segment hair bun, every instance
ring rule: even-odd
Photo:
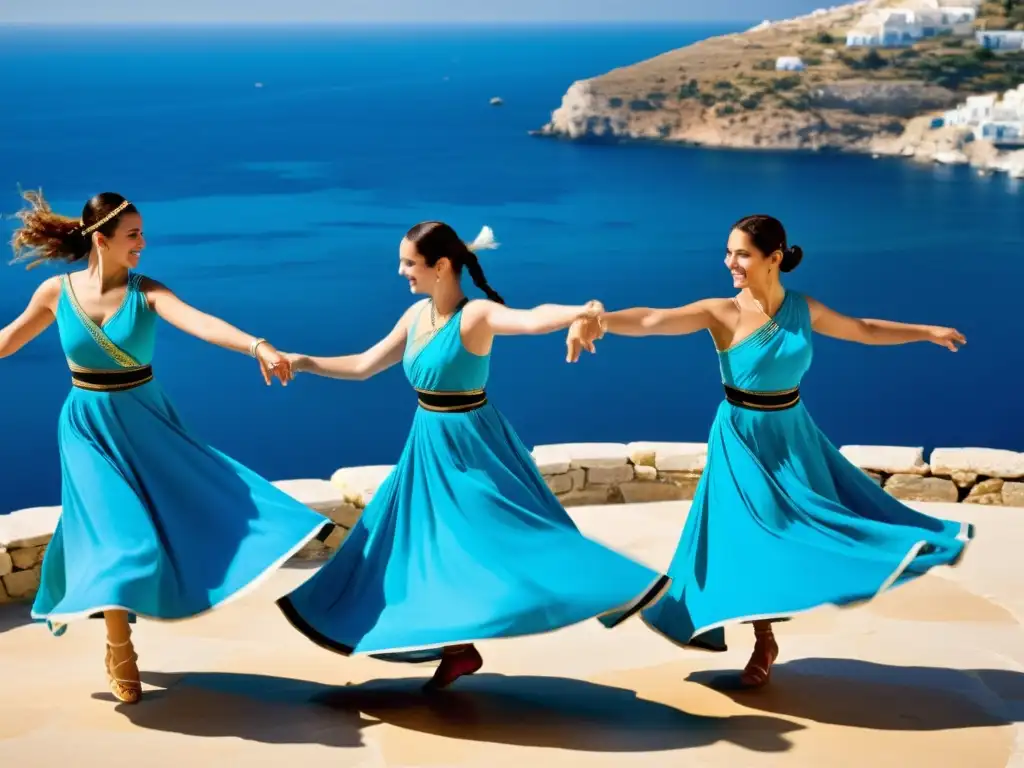
[[[788,273],[793,270],[801,263],[803,256],[803,252],[801,246],[794,245],[787,248],[783,251],[783,257],[779,267],[780,271]]]

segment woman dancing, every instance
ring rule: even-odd
[[[184,427],[152,371],[157,316],[199,339],[256,357],[268,386],[273,375],[286,384],[292,376],[288,362],[270,345],[184,303],[166,287],[133,271],[145,246],[141,217],[135,206],[115,192],[96,195],[85,204],[80,221],[55,214],[40,193],[30,192],[12,243],[17,260],[87,262],[83,270],[46,279],[35,292],[24,313],[0,332],[0,357],[9,357],[56,321],[74,384],[59,417],[58,434],[62,473],[62,515],[45,554],[32,614],[60,636],[70,621],[104,615],[107,633],[106,668],[111,692],[123,703],[136,703],[143,694],[131,636],[129,614],[165,621],[197,616],[234,598],[287,560],[331,523],[260,477],[197,439]]]
[[[848,605],[870,599],[889,588],[915,578],[935,566],[956,563],[973,533],[971,526],[922,515],[887,494],[861,470],[848,462],[820,431],[801,402],[799,384],[812,359],[811,332],[862,344],[893,345],[927,340],[955,352],[966,339],[953,328],[847,318],[811,298],[783,288],[779,277],[801,263],[802,250],[788,245],[783,225],[771,216],[757,215],[740,219],[729,233],[725,263],[739,294],[729,299],[708,299],[673,309],[636,308],[613,312],[571,326],[567,343],[570,363],[605,332],[628,336],[682,335],[708,329],[717,348],[725,395],[709,435],[707,461],[669,571],[674,582],[665,598],[642,613],[646,624],[676,643],[707,650],[726,651],[724,626],[734,622],[753,622],[756,646],[739,683],[752,689],[766,684],[779,651],[771,622],[823,604]]]
[[[367,653],[392,661],[442,660],[426,688],[440,689],[483,666],[473,641],[546,632],[601,615],[608,625],[616,625],[656,599],[667,585],[667,578],[583,536],[543,480],[530,453],[485,394],[494,335],[544,334],[567,328],[577,317],[597,314],[602,307],[595,301],[586,306],[542,305],[530,310],[511,310],[487,283],[474,250],[495,245],[488,228],[468,247],[446,223],[424,222],[412,228],[401,241],[399,274],[408,280],[411,291],[430,297],[411,306],[383,341],[361,354],[329,358],[289,355],[294,371],[362,381],[400,362],[419,399],[411,431],[397,465],[374,495],[342,546],[314,577],[278,603],[291,623],[318,645],[342,654]],[[489,299],[468,301],[459,282],[463,268]]]

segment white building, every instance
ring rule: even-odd
[[[911,0],[905,7],[880,10],[866,14],[847,35],[846,43],[848,47],[900,47],[913,45],[917,41],[945,34],[961,37],[968,37],[973,33],[977,12],[975,7],[965,4],[965,0],[958,0],[958,5],[939,5],[940,0]]]
[[[860,20],[856,27],[847,33],[847,47],[896,47],[909,46],[924,37],[923,29],[914,11],[905,9],[888,9],[883,11],[868,14]]]
[[[1000,144],[1024,145],[1024,83],[1016,88],[1007,92],[1000,98],[998,94],[990,94],[968,97],[965,104],[944,114],[942,121],[943,125],[969,127],[975,139],[984,139]]]
[[[1004,30],[994,31],[978,30],[975,35],[977,42],[985,48],[992,50],[1005,51],[1015,51],[1024,50],[1024,31]]]
[[[806,66],[802,59],[798,56],[781,56],[776,59],[775,69],[778,71],[804,71]]]

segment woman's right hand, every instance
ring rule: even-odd
[[[566,361],[570,363],[577,362],[581,352],[584,348],[591,353],[596,353],[594,342],[604,334],[598,316],[588,318],[580,318],[573,322],[569,329],[566,342],[567,346],[567,354]]]
[[[966,344],[966,338],[960,332],[953,328],[933,326],[928,328],[928,340],[933,343],[946,348],[953,352],[958,351],[959,347]]]

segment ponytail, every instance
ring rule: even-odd
[[[22,223],[15,232],[11,243],[15,256],[14,261],[29,261],[28,269],[49,261],[75,262],[88,257],[92,249],[92,233],[97,232],[107,237],[112,237],[122,216],[138,213],[137,208],[123,196],[116,193],[107,192],[96,195],[87,202],[79,219],[74,219],[54,213],[40,190],[21,193],[28,205],[15,215]]]
[[[474,251],[468,248],[464,260],[464,265],[468,272],[473,282],[490,300],[500,304],[505,304],[504,300],[489,284],[486,279],[484,272]]]
[[[87,257],[91,249],[91,240],[83,234],[80,221],[53,212],[41,191],[24,191],[22,195],[28,205],[16,214],[22,225],[15,230],[11,243],[14,254],[14,262],[28,261],[28,269],[50,261],[74,262]]]
[[[492,250],[498,247],[499,243],[495,240],[493,230],[485,225],[473,242],[466,245],[466,253],[463,258],[463,262],[473,282],[490,300],[500,304],[505,304],[504,300],[488,283],[476,253],[480,250]]]
[[[457,276],[465,268],[476,286],[493,302],[504,304],[504,300],[488,283],[476,255],[476,251],[496,249],[498,244],[490,227],[484,226],[477,237],[470,243],[463,242],[450,225],[439,221],[425,221],[412,227],[405,235],[405,239],[414,244],[418,252],[424,259],[426,265],[432,267],[442,258],[448,258]]]

